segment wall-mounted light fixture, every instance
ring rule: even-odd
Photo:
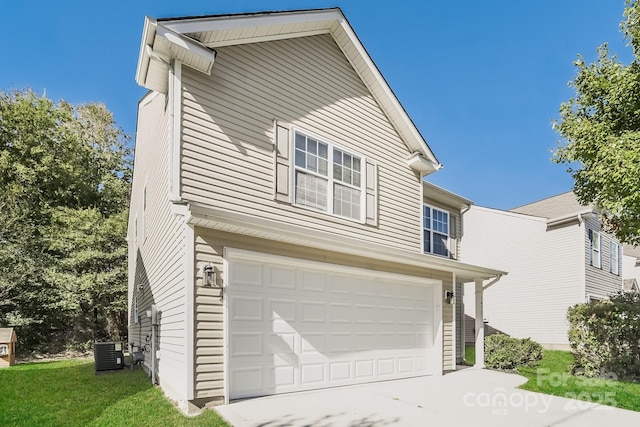
[[[453,291],[451,291],[447,290],[445,293],[445,300],[447,304],[453,304],[455,301],[455,296]]]
[[[213,266],[209,265],[205,265],[202,269],[202,275],[203,285],[206,286],[215,286],[216,284],[216,272]]]

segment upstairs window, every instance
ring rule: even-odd
[[[614,242],[610,242],[610,272],[616,275],[620,274],[619,270],[620,262],[620,246]]]
[[[591,244],[590,257],[590,261],[591,265],[597,268],[601,268],[602,263],[601,254],[601,237],[600,233],[589,229],[590,233],[590,240]]]
[[[362,158],[339,148],[330,143],[312,137],[296,131],[294,135],[294,203],[298,205],[359,221],[363,218],[362,206],[363,193],[362,176]]]
[[[424,252],[444,256],[449,256],[449,213],[445,211],[437,209],[427,205],[423,205],[423,228]]]

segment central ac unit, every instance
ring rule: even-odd
[[[124,368],[124,361],[123,344],[120,342],[96,342],[94,345],[95,372],[116,370]]]

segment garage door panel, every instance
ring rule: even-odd
[[[259,297],[236,296],[233,300],[230,308],[231,318],[232,321],[250,320],[263,321],[263,299]]]
[[[353,269],[353,275],[343,273],[348,269],[327,264],[321,268],[307,267],[280,257],[268,257],[268,261],[229,260],[228,311],[229,366],[228,371],[230,398],[239,398],[430,374],[433,356],[433,287],[405,281],[380,280],[375,272]]]
[[[286,299],[272,298],[268,300],[269,311],[272,321],[281,320],[289,322],[296,322],[296,301],[293,299]]]
[[[234,262],[234,268],[230,275],[230,279],[232,283],[235,283],[244,287],[250,287],[259,288],[263,286],[264,281],[262,276],[263,272],[262,268],[263,264],[261,263],[238,260]]]
[[[288,291],[295,290],[296,286],[296,269],[294,268],[282,266],[269,266],[267,270],[268,277],[264,284],[275,290],[286,290]]]

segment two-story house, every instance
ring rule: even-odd
[[[150,91],[139,103],[134,172],[128,233],[130,253],[129,288],[130,314],[129,340],[134,350],[143,350],[144,365],[154,381],[187,412],[197,406],[248,397],[442,373],[455,368],[462,350],[456,333],[454,286],[473,280],[481,308],[483,289],[505,273],[456,260],[460,210],[469,203],[423,183],[424,177],[440,168],[439,162],[398,101],[339,9],[320,10],[160,19],[146,18],[135,80]],[[478,367],[482,367],[482,332],[478,332]]]
[[[604,231],[594,208],[581,206],[573,192],[568,192],[506,211],[474,206],[465,214],[464,261],[489,264],[509,271],[509,275],[502,280],[499,292],[487,290],[483,316],[489,328],[521,338],[529,337],[549,348],[568,348],[568,332],[567,309],[573,305],[595,299],[603,299],[622,290],[622,252],[620,242],[612,235]],[[470,317],[476,318],[473,304],[465,304],[465,310]]]

